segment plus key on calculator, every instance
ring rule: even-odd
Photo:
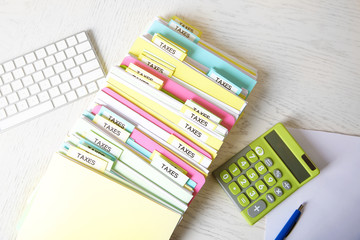
[[[231,158],[212,173],[227,194],[239,209],[249,224],[254,224],[276,206],[296,190],[316,176],[320,171],[308,157],[299,145],[282,124],[278,123]]]

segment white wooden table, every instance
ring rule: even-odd
[[[266,130],[279,121],[290,127],[321,130],[360,136],[360,2],[355,0],[335,1],[292,1],[284,0],[270,1],[256,0],[247,2],[242,0],[224,1],[141,1],[29,0],[1,0],[0,5],[0,63],[82,30],[89,30],[105,70],[120,62],[135,39],[157,15],[166,17],[177,15],[203,30],[203,39],[238,58],[256,67],[261,74],[258,83],[248,100],[249,104],[242,119],[231,132],[210,169],[214,169]],[[16,226],[27,199],[45,171],[52,153],[56,151],[67,131],[73,124],[93,96],[81,100],[35,119],[5,132],[0,135],[0,239],[16,239]],[[209,176],[206,184],[194,200],[181,223],[174,232],[172,239],[264,239],[265,218],[252,227],[248,225],[213,178]]]

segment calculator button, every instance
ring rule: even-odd
[[[252,181],[256,181],[254,180],[258,179],[258,176],[254,169],[251,168],[251,169],[246,172],[247,177]]]
[[[266,209],[266,203],[262,200],[260,200],[258,201],[250,207],[247,211],[248,215],[253,218],[257,216],[259,214],[265,209]]]
[[[270,173],[269,173],[263,177],[265,178],[264,179],[267,184],[267,185],[272,186],[276,183],[276,181],[272,174]]]
[[[266,173],[267,171],[267,169],[262,162],[258,162],[255,166],[255,168],[260,175],[262,175]]]
[[[246,190],[246,194],[248,195],[250,199],[254,200],[259,197],[259,195],[256,190],[252,187],[251,187]]]
[[[256,157],[256,155],[251,149],[250,151],[246,153],[246,157],[249,161],[253,163],[257,161],[259,159],[257,155]]]
[[[233,183],[230,183],[228,187],[232,194],[235,195],[239,194],[241,190],[240,189],[240,188],[237,184],[236,182],[231,182]]]
[[[265,165],[269,167],[271,167],[273,165],[273,161],[269,158],[265,158],[264,161]]]
[[[256,154],[260,156],[262,156],[264,154],[264,150],[259,146],[258,145],[255,149]]]
[[[223,170],[220,174],[220,178],[221,178],[223,182],[227,183],[231,181],[232,179],[232,178],[229,173],[225,170]]]
[[[276,187],[274,188],[274,192],[278,197],[279,195],[279,197],[283,195],[283,192],[281,188],[280,187]]]
[[[261,193],[262,193],[266,192],[268,188],[267,187],[263,181],[261,180],[260,180],[256,182],[255,185],[256,189]]]
[[[270,193],[268,193],[267,195],[266,193],[266,198],[269,203],[273,203],[275,200],[274,196]]]
[[[244,170],[248,168],[250,166],[247,160],[243,157],[242,157],[238,159],[238,164],[242,170]]]
[[[250,184],[247,178],[243,175],[241,175],[237,180],[240,185],[242,188],[246,188]]]
[[[229,170],[233,176],[235,176],[239,175],[241,171],[240,170],[235,163],[233,163],[229,166]]]
[[[282,177],[282,173],[279,169],[275,169],[273,172],[276,178],[281,178]]]
[[[291,185],[288,181],[284,181],[283,180],[282,185],[286,190],[290,190],[292,186]]]
[[[246,207],[250,202],[248,198],[247,198],[245,194],[240,194],[237,198],[237,199],[239,203],[242,207]]]

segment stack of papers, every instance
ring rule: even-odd
[[[140,204],[139,212],[129,212],[119,217],[127,220],[128,229],[138,229],[133,233],[126,231],[130,239],[140,238],[137,231],[149,232],[146,238],[163,239],[169,238],[172,231],[183,215],[194,197],[201,189],[209,172],[208,168],[216,156],[229,132],[238,120],[247,104],[246,100],[256,83],[257,73],[255,69],[229,56],[202,40],[200,31],[177,17],[167,20],[158,17],[135,42],[121,64],[110,69],[106,79],[106,84],[70,131],[53,162],[58,162],[47,172],[62,170],[67,181],[60,192],[66,195],[76,191],[70,182],[80,182],[76,174],[66,174],[66,169],[79,164],[93,171],[85,176],[92,182],[101,175],[108,179],[101,185],[97,184],[94,189],[113,185],[114,180],[118,183],[118,187],[135,192],[134,196],[121,198],[119,194],[114,194],[114,198],[120,198],[118,204],[108,206],[118,209],[125,204],[134,210]],[[61,211],[55,214],[45,213],[55,206],[53,197],[47,209],[31,208],[23,229],[32,229],[37,222],[51,221],[51,218],[61,218]],[[38,207],[40,200],[57,190],[49,187],[49,183],[61,188],[58,184],[59,174],[48,173],[46,179],[47,184],[40,184],[34,200]],[[131,219],[151,216],[154,211],[163,212],[165,218],[160,221],[149,218],[146,228],[141,221],[136,227]],[[81,218],[92,219],[91,213],[102,206],[96,205],[93,209],[85,207],[82,211],[71,210],[78,222]],[[75,234],[74,228],[66,227],[66,222],[61,222],[56,231],[64,231],[69,236]],[[85,236],[95,236],[104,229],[94,227],[89,230],[92,234]],[[153,230],[165,226],[167,230],[163,235],[155,234]],[[89,193],[90,189],[84,187],[78,191],[82,195],[97,196]],[[66,204],[72,206],[74,199],[65,197]],[[38,235],[36,239],[49,238],[53,239],[52,235]],[[39,211],[43,211],[41,221],[36,217]],[[76,236],[84,237],[79,230]],[[90,214],[84,214],[87,208]],[[61,164],[66,161],[71,163]],[[83,215],[78,217],[79,212]]]

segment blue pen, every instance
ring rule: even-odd
[[[291,231],[295,225],[299,218],[301,214],[301,210],[303,209],[303,205],[300,205],[298,209],[296,210],[295,211],[287,222],[278,235],[275,239],[276,240],[281,240],[288,236],[288,235]]]

